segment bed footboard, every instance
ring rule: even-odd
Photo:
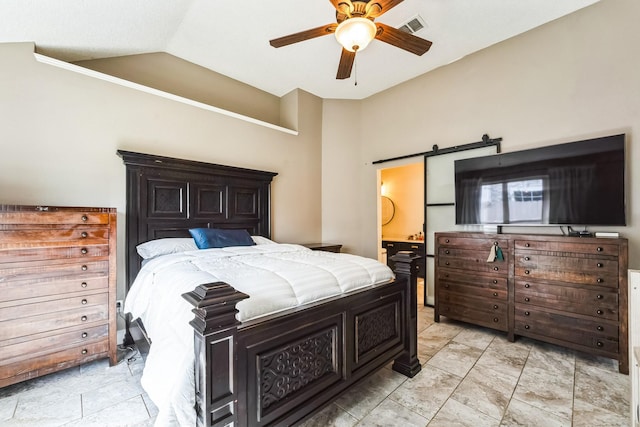
[[[247,426],[294,425],[316,412],[361,379],[395,359],[392,369],[411,377],[418,373],[421,367],[417,357],[417,335],[416,256],[409,252],[396,254],[396,280],[391,284],[368,289],[258,321],[241,323],[236,320],[236,304],[248,296],[223,283],[201,285],[191,292],[183,295],[194,307],[195,318],[191,322],[195,332],[196,372],[196,402],[199,426]]]

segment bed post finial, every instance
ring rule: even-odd
[[[413,377],[422,369],[417,354],[417,260],[421,257],[410,251],[399,251],[390,258],[395,262],[395,266],[394,271],[398,279],[406,278],[408,286],[408,301],[409,307],[406,308],[409,319],[408,326],[405,331],[405,350],[394,362],[392,369],[409,377]]]
[[[195,367],[197,426],[217,426],[238,425],[238,377],[233,356],[239,322],[235,316],[237,312],[236,304],[249,296],[222,282],[201,284],[192,291],[181,295],[194,306],[193,312],[196,316],[190,323],[194,329]],[[213,379],[216,384],[207,384]]]

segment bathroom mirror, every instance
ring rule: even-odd
[[[385,196],[381,196],[381,219],[382,225],[386,225],[386,224],[390,223],[394,216],[395,212],[395,206],[393,201],[389,197]]]

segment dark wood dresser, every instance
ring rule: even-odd
[[[593,238],[540,235],[463,233],[436,233],[435,294],[435,321],[440,315],[508,332],[511,341],[517,336],[525,336],[592,354],[618,359],[620,372],[628,373],[628,244],[625,238]],[[501,247],[503,260],[487,262],[492,245]]]
[[[109,357],[111,365],[117,363],[116,322],[115,302],[116,298],[116,210],[112,208],[94,208],[0,205],[0,350],[0,387],[46,374],[100,358]]]

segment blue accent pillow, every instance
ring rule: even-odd
[[[196,245],[199,249],[222,248],[232,246],[248,246],[255,245],[255,243],[248,232],[243,229],[221,229],[197,228],[188,230],[194,239]]]

